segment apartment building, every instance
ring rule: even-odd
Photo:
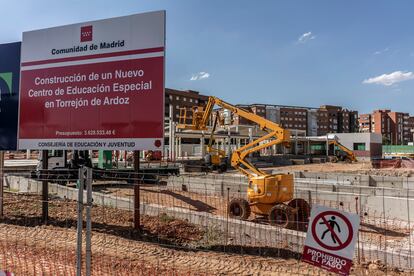
[[[397,112],[386,109],[382,109],[378,110],[374,110],[371,114],[362,114],[359,118],[359,122],[360,132],[371,132],[381,134],[383,138],[384,144],[405,145],[409,143],[409,142],[413,142],[413,138],[412,131],[414,128],[414,118],[410,117],[408,113],[401,112]]]
[[[318,135],[325,135],[328,133],[346,133],[357,132],[359,128],[358,123],[358,111],[351,111],[343,108],[340,106],[324,105],[319,108],[317,113],[318,123],[318,129],[317,131]]]
[[[332,106],[326,105],[319,108],[291,106],[260,104],[252,104],[250,105],[237,105],[237,107],[241,108],[270,120],[279,124],[284,128],[294,131],[298,131],[304,133],[309,136],[325,135],[333,132],[337,133],[358,132],[358,116],[356,111],[350,111],[339,106]],[[230,122],[235,125],[251,125],[252,123],[244,118],[240,118],[237,114],[225,114],[225,116],[231,116],[231,119],[226,118],[225,121]]]
[[[191,118],[192,114],[189,112],[193,106],[205,106],[208,101],[208,96],[203,95],[196,91],[189,90],[185,91],[166,88],[165,91],[165,117],[168,118],[170,110],[170,104],[172,107],[173,122],[179,122],[180,112],[180,108],[186,108],[188,112],[187,113],[187,123],[191,123]]]
[[[360,114],[359,117],[359,132],[366,133],[370,133],[372,132],[371,125],[372,127],[371,120],[372,122],[371,114]]]
[[[262,104],[253,104],[249,105],[235,105],[238,107],[268,119],[281,125],[281,127],[294,131],[298,131],[309,136],[325,135],[328,133],[345,133],[358,131],[358,113],[355,111],[350,111],[339,106],[325,105],[318,108],[310,107],[276,105]],[[165,117],[168,118],[171,104],[172,110],[173,122],[179,122],[180,118],[180,109],[186,108],[187,112],[186,117],[186,123],[191,123],[192,114],[190,111],[193,106],[205,106],[208,100],[208,96],[203,95],[196,91],[188,90],[186,91],[166,88],[165,93]],[[229,125],[254,125],[251,121],[222,109],[218,109],[225,123]]]

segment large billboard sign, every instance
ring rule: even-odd
[[[20,64],[20,53],[21,45],[20,41],[15,43],[1,44],[0,47],[0,150],[17,150],[17,145],[18,114],[19,86]]]
[[[156,150],[162,148],[164,129],[164,91],[165,11],[159,11],[116,18],[70,25],[27,32],[23,33],[22,50],[19,131],[19,149],[95,149]]]

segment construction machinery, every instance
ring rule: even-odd
[[[204,159],[205,164],[210,170],[214,171],[218,171],[219,173],[227,171],[227,167],[228,159],[225,151],[218,148],[213,147],[214,138],[214,134],[216,130],[218,121],[220,117],[219,112],[216,112],[216,115],[214,119],[213,127],[210,134],[209,143],[207,147],[207,153]]]
[[[78,169],[83,166],[93,168],[93,176],[94,180],[111,180],[115,179],[124,180],[130,183],[139,178],[144,183],[160,183],[160,176],[179,175],[179,166],[173,164],[149,166],[147,167],[141,166],[138,173],[132,168],[113,168],[112,163],[112,152],[109,151],[104,161],[105,165],[95,166],[92,163],[92,159],[88,151],[75,151],[71,152],[60,150],[48,151],[48,168],[43,168],[43,152],[39,157],[39,162],[36,170],[31,172],[31,178],[42,180],[47,180],[64,183],[78,179]],[[112,166],[106,166],[110,164]]]
[[[149,162],[152,161],[161,161],[162,159],[162,152],[160,151],[156,151],[150,150],[145,152],[145,160]]]
[[[326,138],[328,142],[328,146],[333,145],[334,149],[335,160],[334,158],[332,162],[342,161],[353,162],[357,162],[357,159],[355,155],[352,150],[351,150],[339,142],[339,141],[338,137],[334,134],[329,134]],[[325,137],[321,137],[324,138],[325,140]]]
[[[248,177],[247,199],[241,198],[233,198],[228,205],[228,213],[230,217],[244,220],[249,218],[252,212],[256,215],[267,217],[270,223],[277,226],[289,228],[306,224],[309,216],[310,210],[309,204],[303,199],[293,199],[294,191],[293,175],[289,174],[270,174],[257,168],[247,159],[250,154],[278,144],[289,146],[290,138],[290,132],[277,124],[262,117],[238,107],[232,105],[216,97],[210,96],[206,108],[200,107],[193,107],[192,114],[192,124],[187,124],[187,116],[184,116],[185,120],[179,123],[178,128],[184,129],[201,130],[207,130],[207,126],[214,107],[216,105],[228,110],[234,114],[257,124],[261,130],[267,132],[267,134],[237,149],[232,153],[231,160],[231,165],[242,173]]]
[[[203,158],[196,166],[202,171],[207,172],[215,171],[219,173],[226,172],[228,167],[228,159],[225,151],[215,147],[213,145],[215,141],[215,134],[218,123],[222,124],[223,122],[219,113],[220,112],[216,112],[214,118],[213,126],[211,130],[209,138],[209,142],[207,146],[207,153]],[[181,123],[177,126],[180,128],[184,128],[197,129],[190,125],[186,125],[187,117],[187,108],[180,108],[180,114],[179,118]],[[203,111],[203,107],[197,107],[199,113]],[[205,128],[200,128],[201,130],[205,130]],[[188,167],[194,166],[193,164]]]
[[[357,162],[355,155],[352,150],[349,149],[337,141],[336,140],[328,141],[329,145],[333,145],[339,149],[337,150],[335,150],[335,155],[337,159],[337,160],[344,161],[353,162]]]

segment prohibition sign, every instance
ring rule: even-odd
[[[351,223],[347,217],[340,213],[335,211],[326,211],[317,215],[313,221],[311,227],[312,235],[315,241],[322,247],[329,250],[337,251],[346,248],[351,242],[353,238],[353,228]],[[324,216],[334,216],[339,218],[343,220],[348,229],[348,236],[346,240],[342,242],[334,230]],[[323,220],[322,221],[338,243],[338,246],[331,246],[324,243],[316,233],[316,226],[319,220]]]

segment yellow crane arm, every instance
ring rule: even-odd
[[[352,150],[349,149],[337,141],[335,140],[329,142],[330,146],[332,144],[336,146],[341,150],[346,153],[349,160],[353,162],[357,162],[357,157],[356,159],[355,155]]]
[[[212,113],[214,106],[216,105],[228,110],[233,113],[250,121],[257,124],[261,130],[268,132],[269,133],[234,151],[231,158],[231,165],[250,178],[254,176],[266,176],[267,174],[257,168],[247,160],[248,155],[259,150],[270,147],[274,145],[283,143],[283,144],[288,145],[290,138],[290,133],[288,130],[284,129],[277,124],[253,113],[237,107],[226,102],[216,97],[210,96],[207,104],[204,109],[199,107],[193,108],[193,121],[191,126],[181,124],[177,127],[182,128],[186,128],[202,130],[207,128],[207,124]]]

